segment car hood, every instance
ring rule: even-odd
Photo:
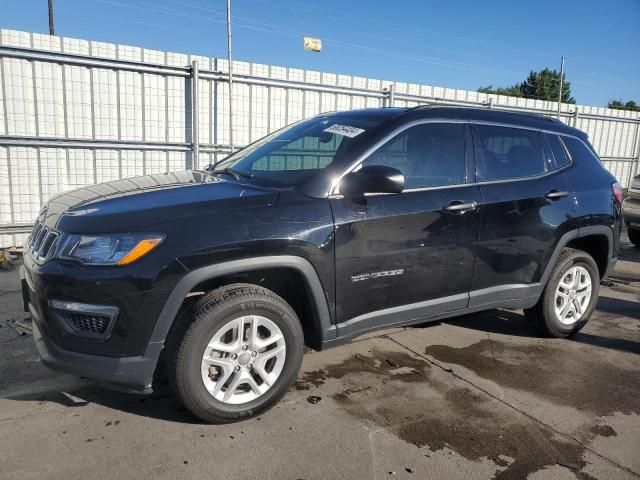
[[[245,184],[199,171],[182,171],[170,173],[142,176],[94,185],[63,193],[51,199],[41,212],[39,217],[47,226],[68,232],[80,232],[84,233],[141,230],[147,229],[164,222],[188,216],[201,215],[220,210],[230,210],[270,205],[276,201],[277,193],[272,190]]]

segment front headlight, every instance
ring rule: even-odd
[[[161,243],[164,238],[164,234],[152,233],[128,233],[124,234],[85,235],[73,234],[66,234],[57,257],[75,260],[90,265],[127,265],[137,260],[148,253]]]

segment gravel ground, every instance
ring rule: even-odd
[[[92,382],[50,371],[40,364],[31,341],[29,316],[22,312],[17,271],[0,273],[0,479],[204,478],[217,479],[361,479],[512,478],[517,479],[640,478],[640,249],[633,248],[625,237],[621,257],[609,287],[603,287],[597,311],[585,329],[570,340],[540,339],[520,312],[496,310],[436,324],[378,332],[338,348],[306,354],[299,380],[279,405],[259,418],[232,425],[218,426],[201,425],[178,405],[166,383],[160,382],[152,396],[139,396],[104,390]]]

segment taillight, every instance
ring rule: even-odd
[[[612,192],[615,199],[618,204],[621,204],[623,200],[623,194],[621,185],[617,182],[616,182],[612,184]]]

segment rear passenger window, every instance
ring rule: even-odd
[[[506,127],[483,125],[476,125],[479,134],[482,154],[484,161],[484,181],[500,180],[533,176],[545,173],[545,168],[540,139],[538,132],[530,130]]]
[[[555,161],[556,167],[561,168],[569,163],[570,161],[565,148],[559,136],[552,134],[546,134],[547,139],[549,142]]]

